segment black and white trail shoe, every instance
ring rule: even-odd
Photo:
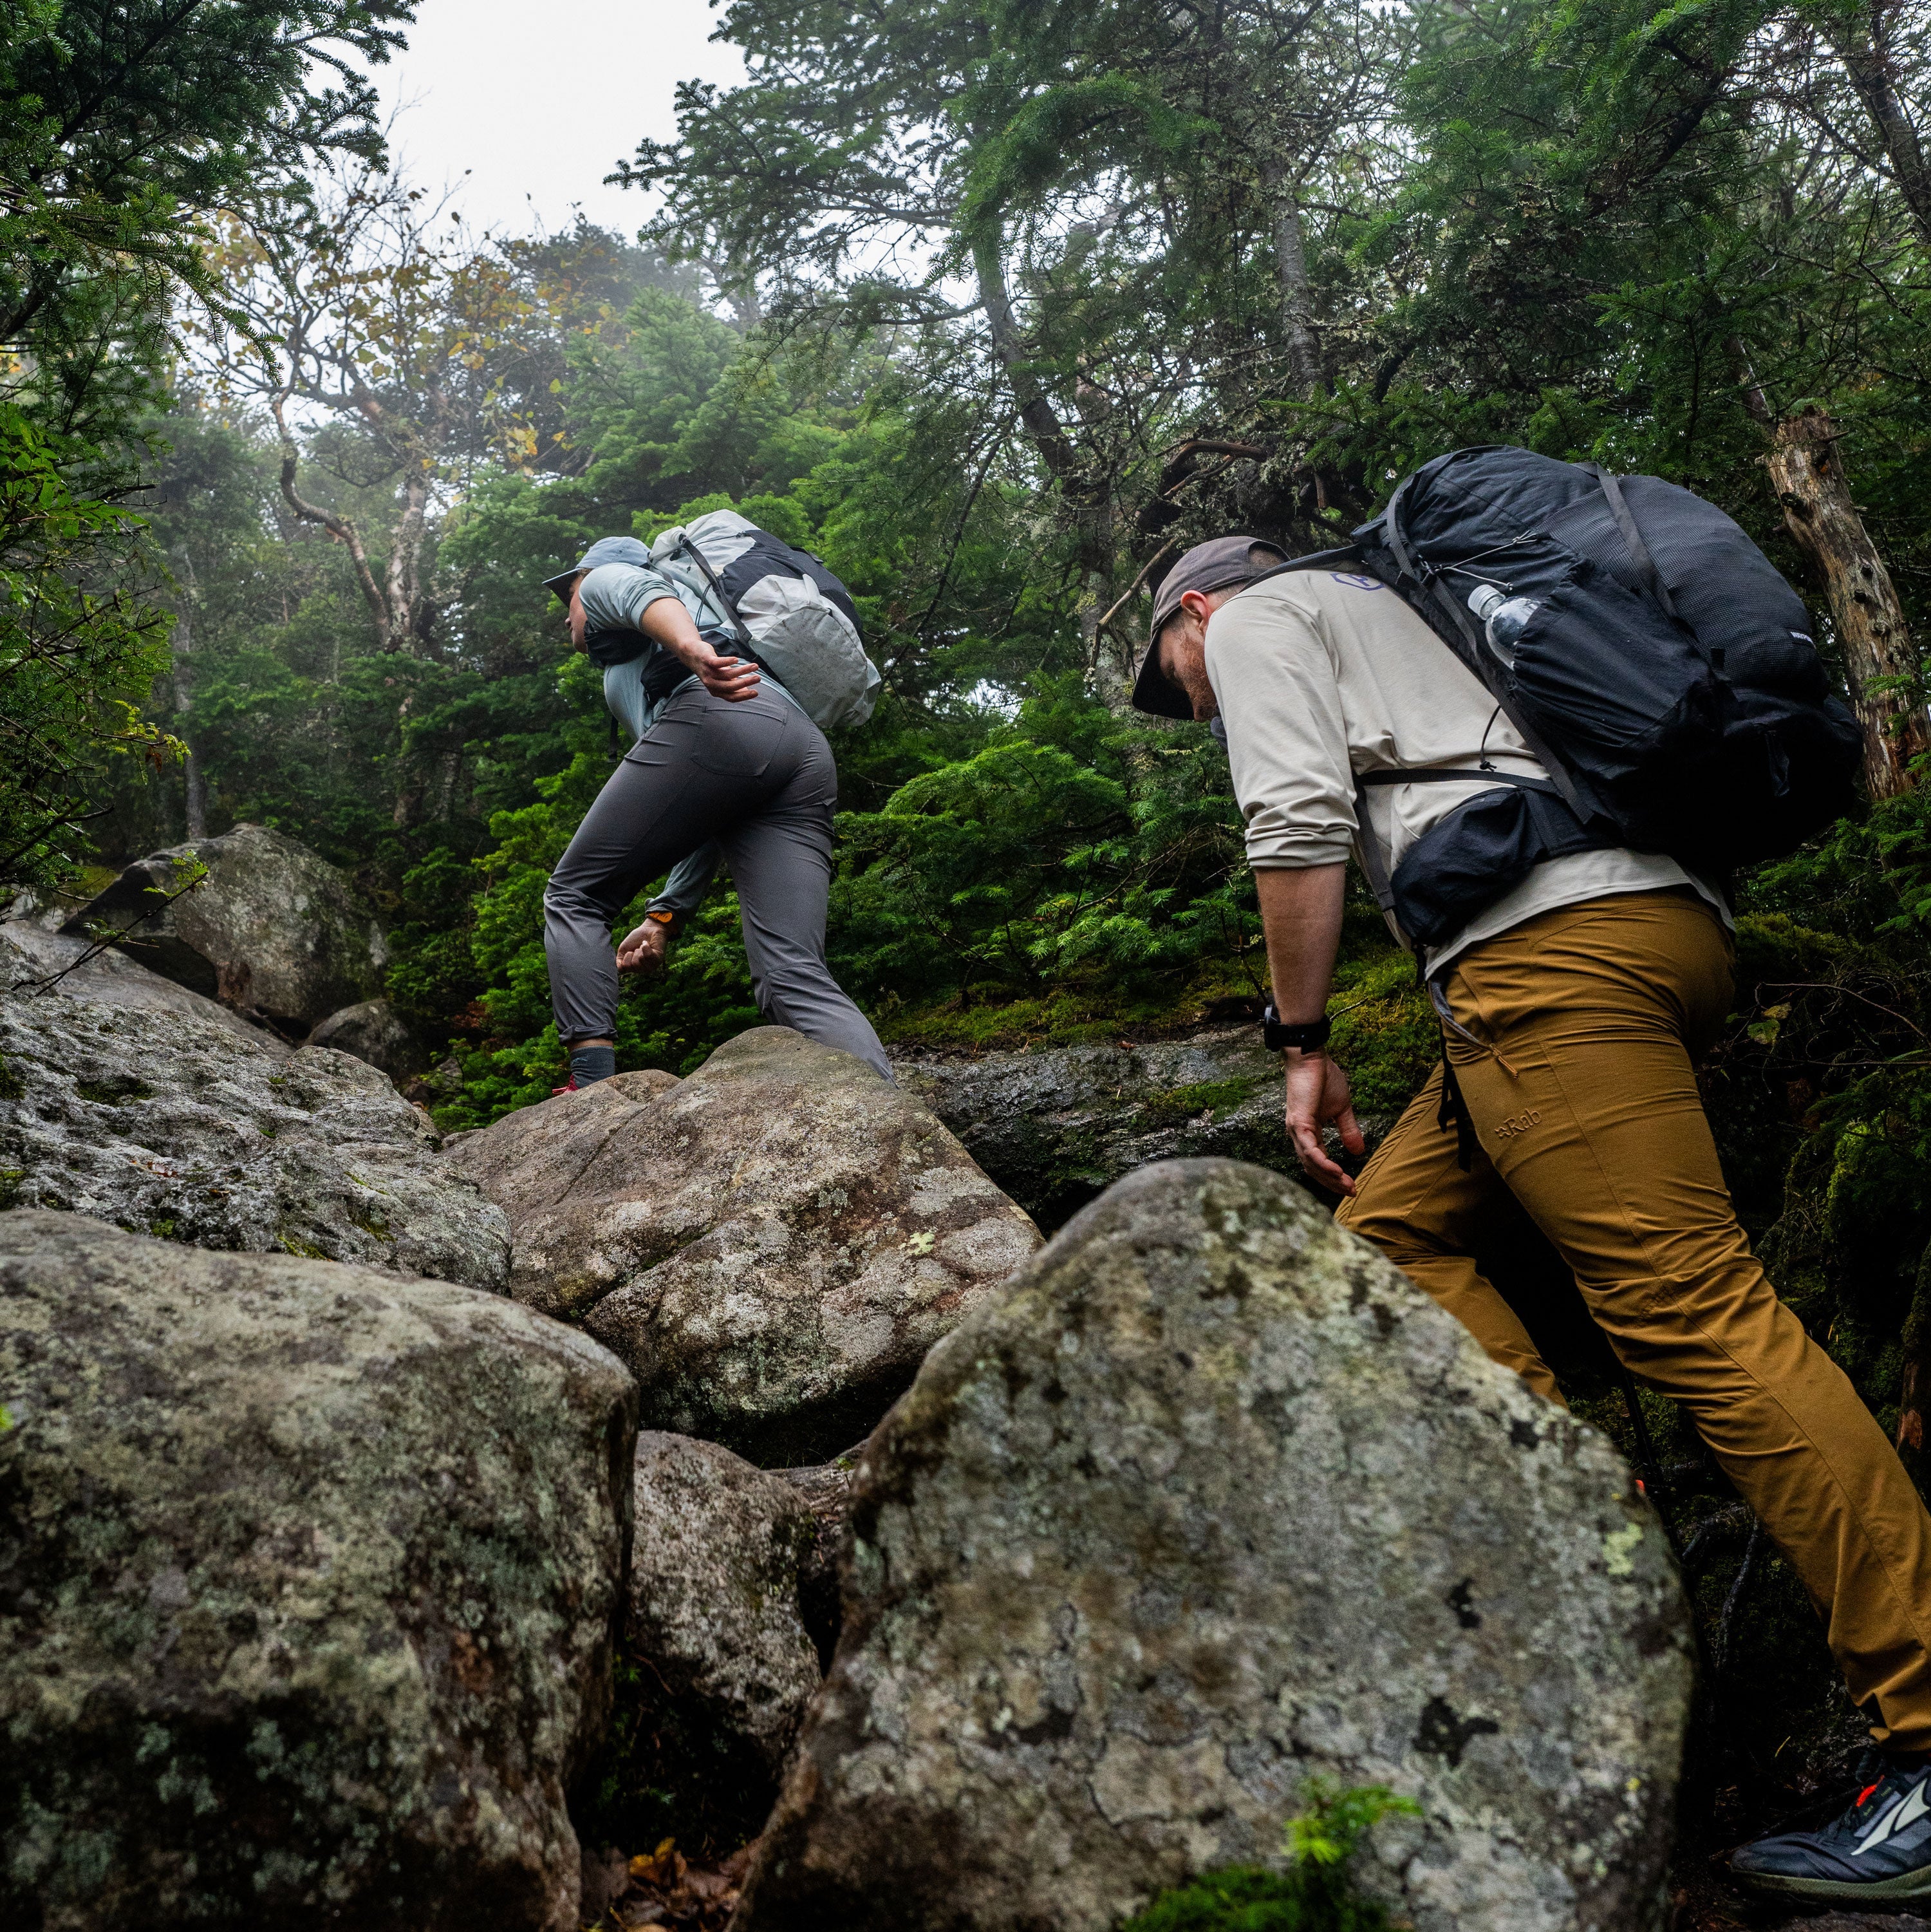
[[[1819,1830],[1775,1834],[1741,1847],[1731,1856],[1731,1870],[1738,1880],[1758,1890],[1785,1896],[1823,1900],[1882,1901],[1931,1900],[1931,1762],[1875,1762],[1876,1776],[1843,1814]]]

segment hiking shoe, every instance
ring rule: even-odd
[[[1931,1900],[1931,1764],[1885,1762],[1873,1767],[1881,1773],[1838,1818],[1817,1830],[1774,1834],[1738,1849],[1730,1857],[1731,1870],[1738,1880],[1758,1890],[1789,1897],[1846,1900]]]
[[[566,1094],[582,1090],[574,1076],[566,1084],[553,1088],[550,1097],[556,1097]]]

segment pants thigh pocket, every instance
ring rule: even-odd
[[[781,715],[754,700],[741,703],[713,700],[707,703],[699,724],[691,756],[697,766],[715,776],[748,778],[764,776],[785,736],[787,721]]]

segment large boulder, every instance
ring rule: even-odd
[[[310,1031],[307,1044],[348,1053],[385,1072],[399,1086],[427,1071],[430,1056],[388,1000],[377,999],[360,1002],[329,1015]]]
[[[154,973],[112,946],[100,950],[86,940],[61,933],[41,919],[28,917],[0,921],[0,992],[26,992],[49,987],[67,997],[141,1011],[190,1014],[262,1046],[277,1058],[286,1057],[290,1048],[277,1034],[251,1023],[233,1010]]]
[[[547,1312],[580,1320],[637,1374],[648,1426],[716,1441],[764,1464],[820,1462],[865,1432],[912,1378],[927,1349],[1039,1244],[1037,1232],[925,1107],[850,1057],[781,1028],[758,1028],[726,1043],[688,1079],[631,1074],[516,1113],[460,1140],[448,1156],[508,1212],[513,1243],[510,1292]]]
[[[495,1295],[284,1256],[205,1253],[127,1234],[75,1214],[0,1214],[0,1923],[46,1932],[226,1924],[575,1932],[579,1859],[564,1796],[605,1718],[630,1519],[634,1391],[622,1366],[581,1334]]]
[[[1664,1868],[1692,1675],[1687,1613],[1661,1529],[1607,1442],[1489,1361],[1459,1324],[1282,1177],[1245,1165],[1203,1160],[1144,1169],[1088,1209],[936,1348],[860,1462],[840,1650],[754,1866],[737,1932],[1108,1932],[1158,1892],[1216,1866],[1279,1858],[1282,1827],[1312,1776],[1393,1786],[1420,1810],[1377,1827],[1359,1861],[1363,1886],[1423,1932],[1652,1932],[1662,1924]]]
[[[1214,1156],[1254,1162],[1301,1177],[1282,1127],[1280,1055],[1266,1051],[1257,1024],[1205,1026],[1184,1037],[958,1055],[908,1057],[894,1063],[899,1082],[925,1101],[990,1176],[1045,1227],[1055,1228],[1117,1180],[1143,1166],[1172,1158]],[[1390,1123],[1377,1115],[1363,1121],[1372,1142]]]
[[[261,826],[244,824],[224,835],[153,854],[135,862],[63,929],[83,937],[103,926],[125,932],[121,944],[156,973],[244,1012],[256,1013],[299,1036],[331,1012],[379,994],[387,950],[379,926],[345,874],[297,842]],[[163,900],[178,888],[182,862],[193,857],[208,868],[205,880],[163,906]]]
[[[0,1205],[63,1208],[184,1244],[214,1249],[286,1252],[373,1264],[499,1290],[507,1280],[509,1245],[503,1214],[436,1156],[434,1135],[382,1073],[346,1054],[307,1047],[292,1054],[217,1016],[112,1005],[67,997],[59,991],[0,998]]]

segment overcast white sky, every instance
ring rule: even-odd
[[[578,203],[589,219],[628,237],[640,224],[647,203],[638,191],[603,186],[602,179],[643,136],[668,140],[674,133],[673,92],[679,81],[697,77],[730,85],[743,76],[737,50],[709,44],[718,16],[701,0],[421,0],[406,53],[374,73],[387,106],[401,109],[391,145],[415,183],[434,192],[451,185],[457,205],[473,226],[514,233],[565,226]]]

